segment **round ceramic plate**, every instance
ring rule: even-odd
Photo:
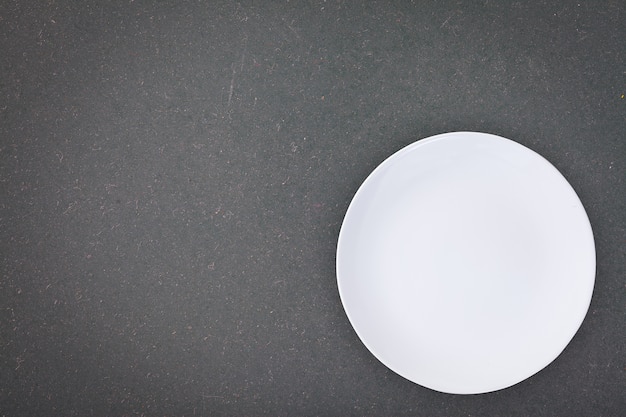
[[[583,321],[590,303],[595,277],[595,246],[588,217],[576,193],[563,176],[543,157],[516,142],[489,134],[470,132],[456,132],[439,135],[413,143],[384,161],[363,183],[350,205],[341,228],[337,252],[337,274],[340,296],[349,320],[363,343],[382,363],[408,380],[441,392],[463,394],[485,393],[509,387],[535,374],[554,360],[571,340]]]

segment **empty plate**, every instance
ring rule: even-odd
[[[348,209],[339,236],[337,252],[337,277],[340,296],[347,315],[358,336],[375,357],[392,370],[410,381],[441,392],[463,394],[485,393],[509,387],[531,376],[552,362],[564,349],[581,325],[590,304],[595,278],[595,249],[591,226],[583,206],[567,180],[545,159],[533,151],[513,141],[493,135],[473,132],[453,132],[418,141],[397,152],[376,168],[360,187]]]

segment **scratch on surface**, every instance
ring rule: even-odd
[[[234,87],[235,73],[236,73],[234,65],[233,66],[232,71],[232,75],[229,92],[228,99],[228,106],[232,105],[231,104],[233,93]]]
[[[283,18],[282,20],[286,25],[289,30],[292,31],[297,38],[300,39],[300,37],[298,33],[292,26],[294,22],[294,20],[291,21],[291,24],[287,23],[286,19]]]
[[[69,204],[68,206],[62,214],[65,215],[66,215],[75,211],[79,202],[75,201],[70,203]]]
[[[231,80],[228,97],[228,106],[232,105],[231,104],[234,91],[235,78],[236,72],[236,67],[234,62],[232,65],[232,75]],[[248,37],[244,38],[244,47],[241,58],[240,65],[240,73],[244,71],[243,70],[245,59],[247,44],[247,38]]]

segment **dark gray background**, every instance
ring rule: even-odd
[[[588,2],[367,2],[319,1],[229,2],[124,0],[119,2],[3,1],[0,6],[0,416],[209,415],[451,415],[616,416],[626,411],[625,310],[626,128],[625,2]],[[337,236],[349,202],[365,176],[390,154],[421,138],[453,130],[477,130],[506,136],[540,153],[558,167],[580,195],[593,225],[597,250],[597,281],[589,314],[577,335],[561,356],[543,371],[510,389],[479,396],[449,396],[413,384],[385,368],[363,346],[347,321],[338,296],[334,267]]]

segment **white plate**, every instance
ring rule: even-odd
[[[590,223],[579,198],[564,177],[543,157],[516,142],[489,134],[470,132],[456,132],[436,136],[416,142],[394,154],[373,171],[359,189],[349,207],[340,232],[337,253],[337,275],[339,291],[346,313],[358,336],[375,357],[396,373],[418,384],[442,392],[464,394],[484,393],[509,387],[535,374],[554,360],[571,340],[583,321],[590,303],[595,277],[595,247]]]

